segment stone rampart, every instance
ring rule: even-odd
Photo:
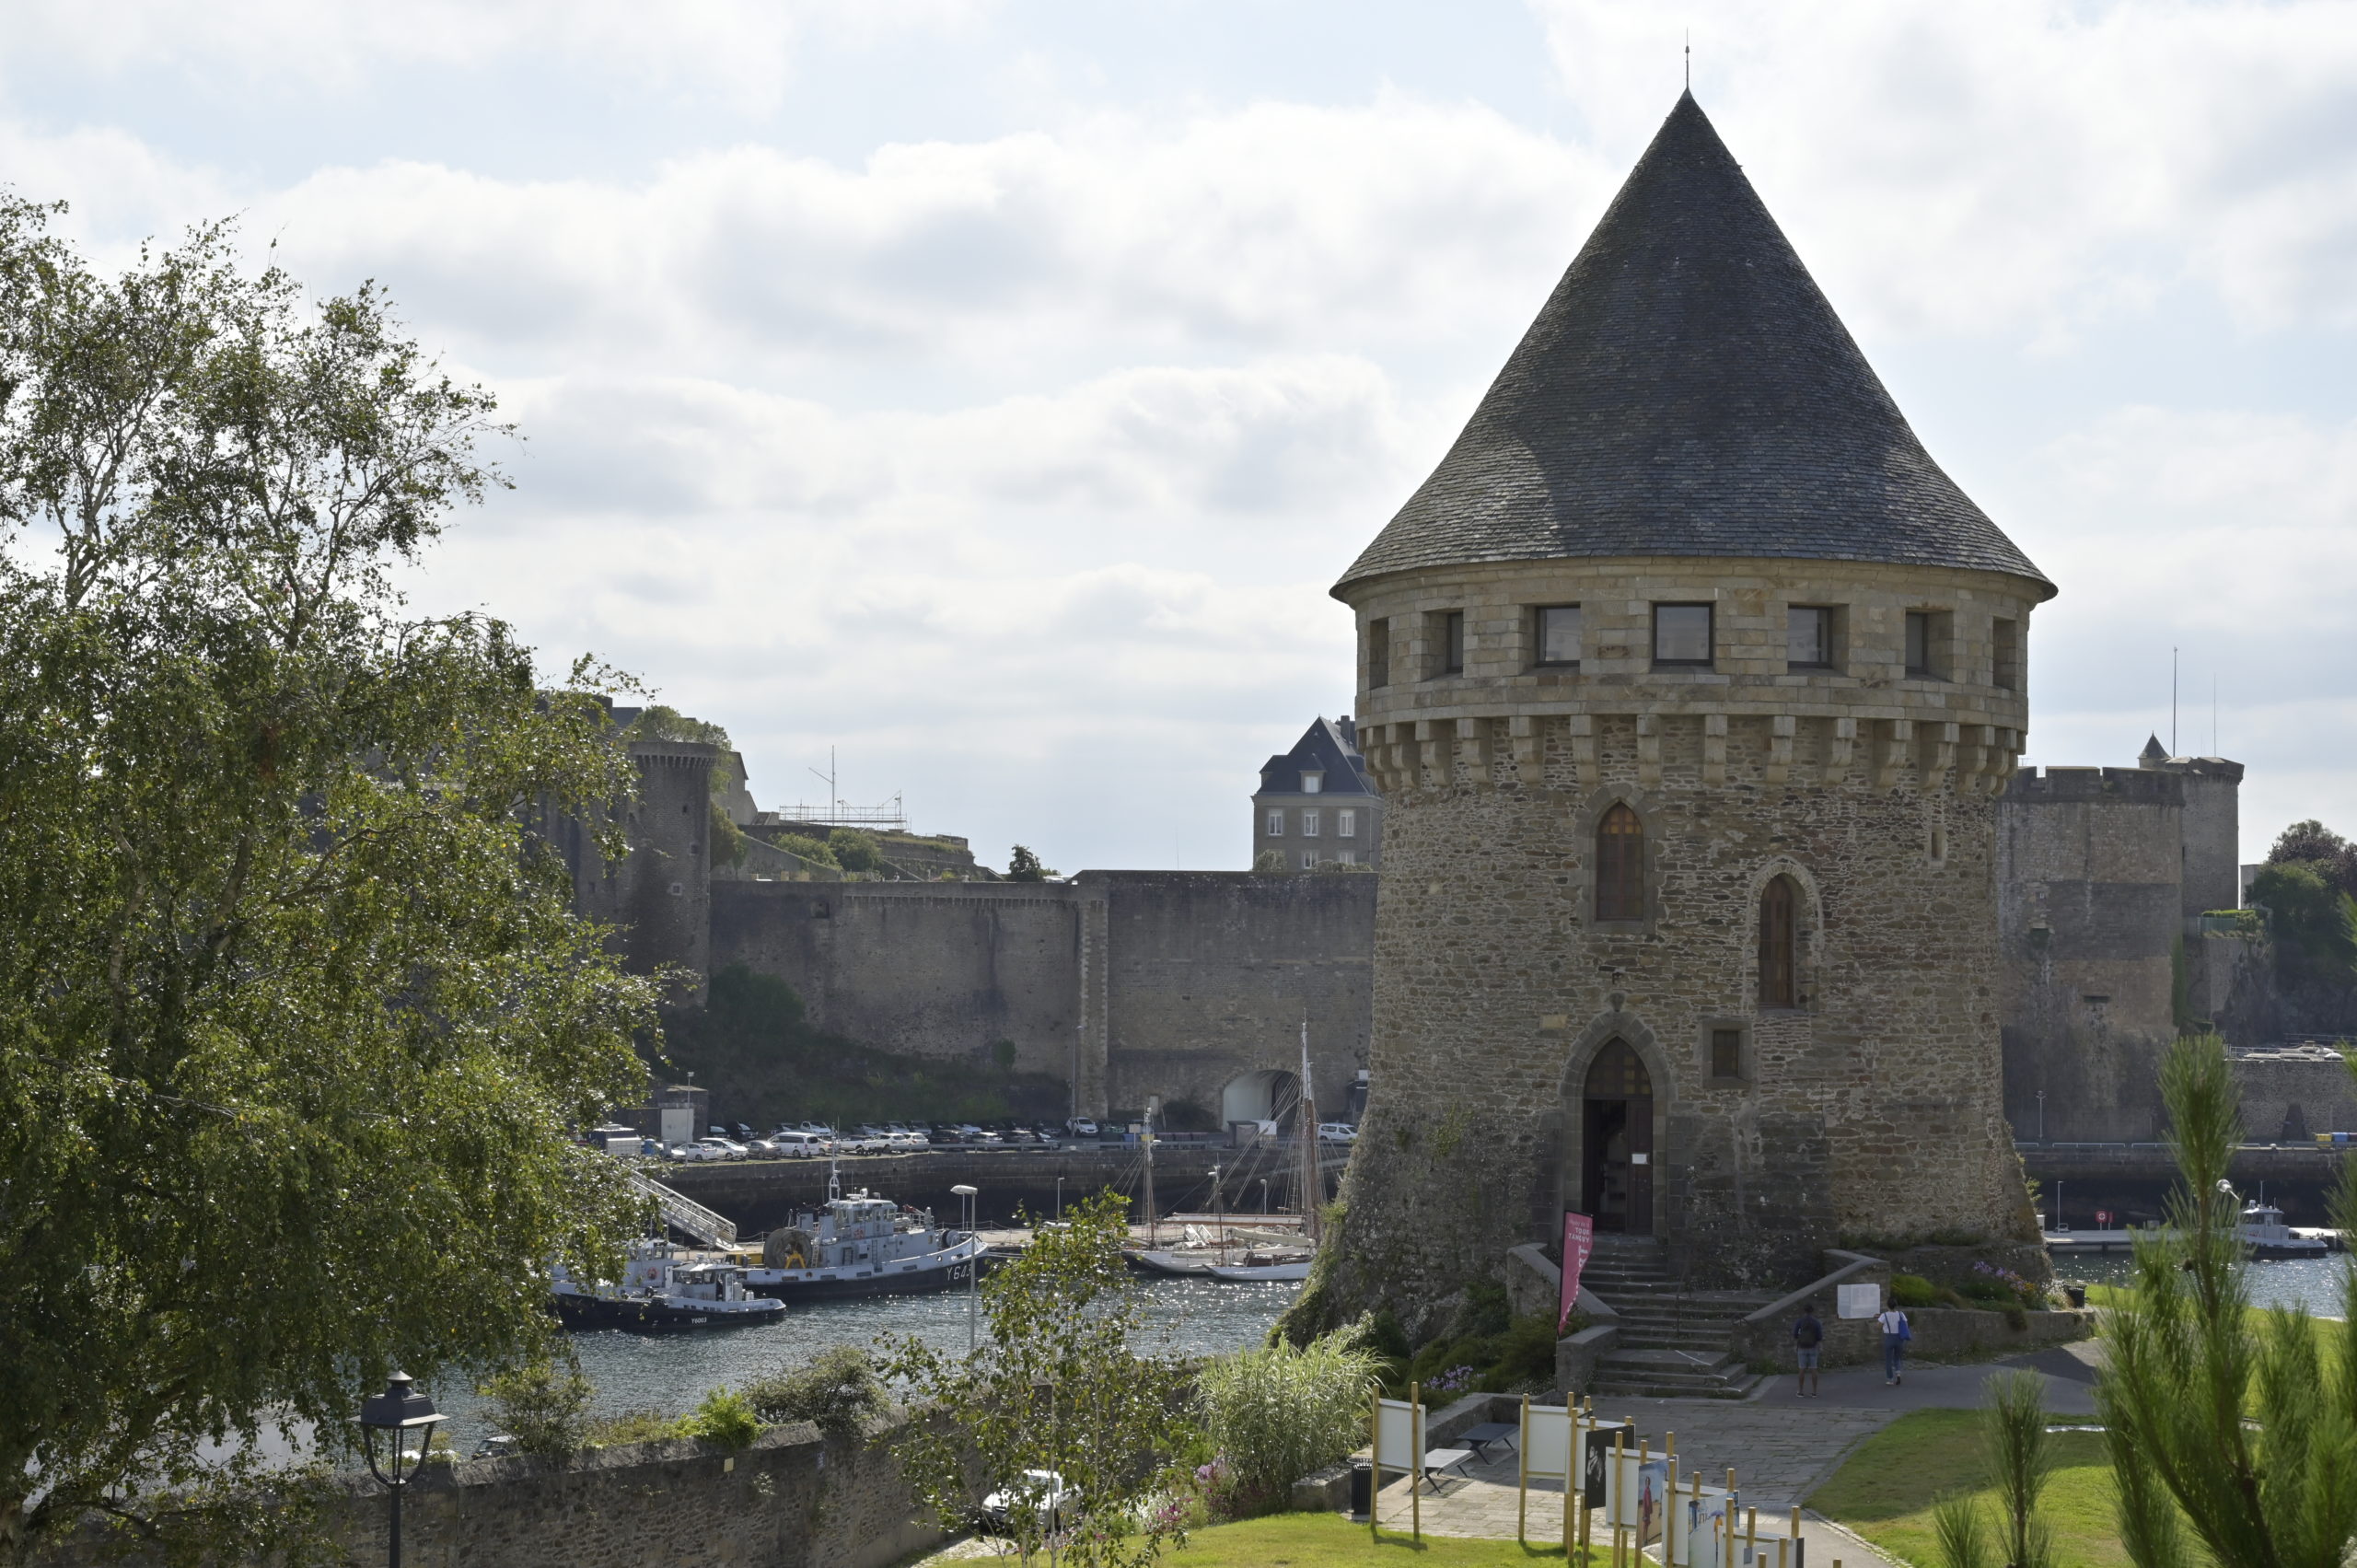
[[[731,881],[713,885],[711,964],[740,964],[794,985],[818,1026],[895,1052],[986,1063],[997,1040],[1014,1042],[1016,1068],[1074,1080],[1084,1112],[1137,1114],[1151,1097],[1192,1106],[1217,1121],[1225,1086],[1243,1074],[1297,1072],[1306,1016],[1321,1105],[1338,1107],[1365,1058],[1376,877],[1110,871],[1052,883],[813,883]]]

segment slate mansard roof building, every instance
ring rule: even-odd
[[[1252,863],[1260,866],[1265,854],[1277,854],[1286,871],[1312,870],[1319,862],[1378,866],[1383,804],[1367,775],[1352,718],[1346,716],[1317,719],[1289,752],[1271,756],[1260,770],[1259,788],[1253,796]]]
[[[1971,1237],[1981,1254],[2032,1272],[2045,1267],[2001,1109],[1994,808],[2023,749],[2027,620],[2055,587],[1931,459],[1692,97],[1682,97],[1446,457],[1335,586],[1359,628],[1357,738],[1387,810],[1373,970],[1372,1100],[1347,1180],[1347,1215],[1302,1311],[1336,1319],[1380,1304],[1412,1322],[1470,1279],[1497,1277],[1511,1246],[1562,1237],[1566,1213],[1659,1241],[1697,1281],[1801,1281],[1840,1236]]]

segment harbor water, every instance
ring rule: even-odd
[[[596,1388],[592,1415],[610,1416],[634,1410],[682,1414],[712,1389],[798,1368],[829,1347],[844,1343],[868,1349],[880,1338],[910,1335],[947,1353],[963,1353],[968,1341],[969,1304],[963,1292],[796,1305],[782,1319],[749,1327],[644,1334],[615,1330],[575,1332],[569,1336],[584,1374]],[[1192,1357],[1222,1353],[1258,1344],[1300,1288],[1297,1283],[1224,1284],[1181,1280],[1142,1283],[1144,1331],[1135,1344],[1140,1353]],[[493,1430],[472,1388],[435,1387],[428,1391],[449,1416],[451,1438],[463,1455]]]
[[[2251,1304],[2261,1307],[2303,1308],[2316,1317],[2339,1318],[2343,1314],[2340,1283],[2344,1257],[2328,1257],[2258,1261],[2247,1264]],[[2054,1263],[2057,1279],[2072,1283],[2096,1284],[2126,1284],[2133,1282],[2133,1260],[2125,1253],[2057,1257]]]

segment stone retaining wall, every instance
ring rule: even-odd
[[[2018,1328],[2002,1312],[1951,1308],[1910,1308],[1907,1313],[1913,1336],[1908,1347],[1909,1359],[1933,1362],[1985,1360],[2086,1338],[2092,1329],[2092,1313],[2076,1310],[2026,1312]],[[1839,1319],[1819,1312],[1826,1332],[1820,1363],[1827,1367],[1877,1364],[1882,1356],[1882,1337],[1872,1319]],[[1755,1367],[1791,1372],[1795,1362],[1790,1334],[1791,1317],[1774,1320],[1747,1321],[1733,1338],[1731,1349]]]
[[[888,1445],[896,1424],[878,1421],[858,1441],[827,1440],[807,1422],[772,1428],[735,1455],[699,1440],[674,1439],[586,1452],[563,1464],[520,1457],[428,1467],[403,1499],[403,1556],[413,1568],[877,1568],[943,1539],[920,1513]],[[365,1476],[338,1481],[336,1542],[347,1561],[370,1564],[386,1561],[386,1494]],[[40,1568],[94,1568],[102,1562],[145,1565],[157,1559],[107,1555],[116,1538],[91,1534],[34,1559]]]

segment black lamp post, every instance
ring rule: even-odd
[[[410,1376],[397,1372],[389,1379],[385,1393],[364,1400],[358,1421],[363,1429],[365,1451],[371,1474],[389,1491],[389,1568],[401,1568],[401,1493],[424,1461],[431,1443],[433,1428],[445,1419],[426,1396],[414,1391]],[[380,1434],[387,1450],[384,1466],[380,1468],[378,1449]],[[415,1434],[414,1450],[410,1441]]]

